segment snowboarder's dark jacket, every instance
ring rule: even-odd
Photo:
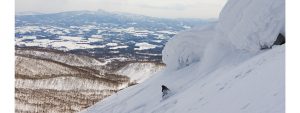
[[[166,98],[166,97],[170,91],[166,86],[162,85],[162,98]]]
[[[162,85],[162,92],[166,91],[164,90],[169,90],[166,86]]]

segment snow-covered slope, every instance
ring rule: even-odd
[[[201,70],[197,65],[193,65],[187,68],[171,72],[163,72],[145,81],[145,82],[121,91],[99,103],[83,111],[86,113],[162,113],[261,113],[284,113],[284,46],[265,51],[260,54],[241,63],[228,64],[228,62],[234,61],[234,59],[225,63],[229,65],[220,67],[213,71],[205,71],[202,73],[197,73],[196,69]],[[174,93],[174,95],[163,101],[161,101],[161,91],[160,87],[161,83],[167,85]]]
[[[99,101],[117,91],[127,87],[130,83],[130,78],[125,76],[110,74],[101,74],[100,70],[96,70],[90,67],[96,66],[94,67],[102,66],[100,61],[91,57],[78,55],[74,54],[64,53],[60,51],[49,50],[47,49],[42,50],[37,48],[16,48],[15,65],[15,88],[16,92],[15,97],[16,103],[15,112],[18,113],[31,112],[29,113],[38,112],[64,113],[77,112],[87,107],[92,105],[97,101]]]
[[[180,33],[168,42],[163,51],[163,61],[167,65],[166,69],[142,83],[123,90],[107,98],[93,106],[81,112],[84,113],[284,113],[285,109],[284,81],[285,67],[285,49],[284,45],[275,46],[273,43],[279,34],[285,34],[284,29],[284,0],[229,0],[221,12],[219,21],[216,25],[211,25],[199,28],[194,28],[186,32]],[[173,94],[167,99],[162,101],[161,84],[167,85]]]
[[[109,60],[105,62],[92,57],[68,53],[61,51],[46,48],[28,47],[23,48],[17,46],[15,54],[15,82],[16,96],[15,94],[16,102],[16,113],[33,112],[44,112],[44,111],[56,113],[60,113],[77,112],[90,106],[106,97],[115,93],[129,86],[139,83],[153,75],[153,73],[159,71],[165,66],[160,63],[154,62],[128,61],[126,62],[115,60]]]
[[[16,61],[15,59],[16,66],[15,68],[16,74],[21,74],[35,76],[45,76],[58,75],[75,74],[80,74],[78,70],[73,69],[60,64],[45,60],[41,60],[35,59],[19,56],[15,56]]]
[[[106,64],[105,62],[101,62],[98,60],[94,58],[91,58],[87,56],[78,55],[67,53],[61,53],[61,51],[52,51],[40,49],[33,50],[31,49],[20,49],[18,47],[16,51],[17,55],[20,55],[32,57],[38,57],[44,59],[48,59],[53,60],[59,62],[65,63],[69,65],[76,66],[85,66],[90,67],[101,66]]]
[[[132,63],[129,63],[125,66],[118,70],[115,74],[120,75],[124,75],[129,77],[132,82],[142,83],[142,82],[150,77],[157,72],[161,71],[165,66],[161,64],[159,64],[152,62],[136,62]]]

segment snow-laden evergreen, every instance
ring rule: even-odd
[[[177,35],[167,43],[164,49],[163,54],[163,61],[167,64],[168,68],[176,69],[187,66],[192,63],[200,61],[207,62],[204,64],[209,65],[213,63],[222,59],[224,55],[231,51],[243,51],[249,53],[255,53],[259,51],[263,47],[270,47],[276,39],[279,33],[285,34],[284,30],[285,30],[284,24],[285,20],[284,0],[229,0],[225,6],[220,14],[219,21],[216,25],[205,26],[200,28],[195,28]]]
[[[220,14],[219,20],[220,20],[217,26],[218,35],[217,37],[228,41],[236,48],[245,50],[255,52],[259,51],[261,46],[266,46],[270,47],[273,43],[279,33],[285,34],[284,29],[285,31],[285,0],[229,0],[225,6]]]
[[[229,0],[221,12],[218,23],[202,27],[197,27],[185,32],[180,33],[168,42],[163,51],[163,61],[167,65],[166,69],[140,84],[123,90],[107,98],[82,112],[85,113],[284,113],[285,99],[284,91],[285,57],[285,45],[271,46],[279,34],[285,34],[284,21],[284,0]],[[163,101],[161,95],[161,85],[166,85],[174,94]],[[272,47],[272,48],[262,50],[263,47]]]

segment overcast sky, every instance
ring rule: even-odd
[[[145,15],[157,17],[172,18],[217,18],[222,8],[227,0],[16,0],[16,12],[33,11],[35,12],[48,13],[67,11],[82,10],[96,10],[100,9],[108,11],[119,12],[126,12]]]

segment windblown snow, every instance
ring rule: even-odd
[[[144,62],[141,62],[137,63],[130,63],[118,70],[115,74],[121,75],[125,75],[129,77],[131,80],[131,82],[134,82],[141,83],[149,78],[154,74],[157,72],[161,71],[164,67],[163,65],[156,64],[154,63]]]
[[[273,45],[278,35],[281,34],[285,35],[285,13],[285,4],[284,0],[229,0],[220,14],[218,23],[202,27],[197,27],[181,33],[177,35],[167,43],[163,51],[163,61],[166,65],[166,69],[161,72],[156,74],[142,83],[123,90],[86,109],[81,113],[284,113],[285,109],[284,81],[285,69],[285,45]],[[161,85],[166,85],[171,91],[173,95],[166,100],[162,100],[161,93]]]

